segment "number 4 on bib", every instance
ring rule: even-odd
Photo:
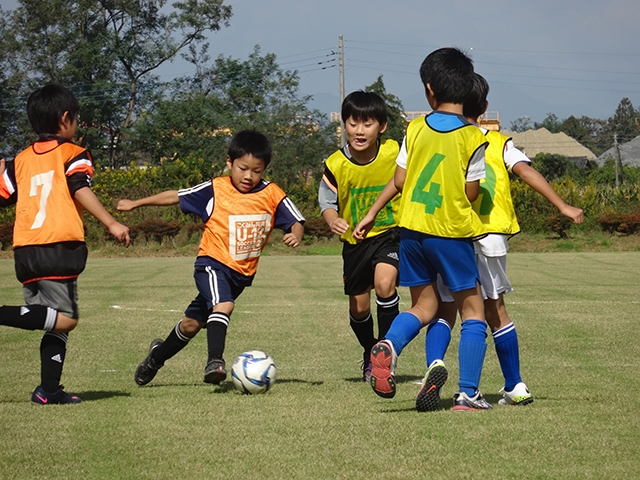
[[[446,156],[439,154],[435,154],[427,164],[420,174],[417,180],[416,185],[412,192],[411,201],[425,205],[425,213],[434,215],[435,209],[441,207],[443,198],[440,194],[440,184],[432,182],[427,191],[426,188],[438,167]]]

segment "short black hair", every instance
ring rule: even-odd
[[[267,137],[263,134],[255,130],[243,130],[236,133],[231,139],[228,150],[228,155],[231,162],[248,154],[258,159],[262,160],[266,168],[270,164],[272,153],[272,147]]]
[[[69,119],[75,119],[79,112],[79,103],[76,97],[66,88],[61,85],[52,83],[44,86],[34,91],[29,97],[27,101],[27,112],[29,120],[35,133],[40,134],[57,134],[60,130],[60,123],[65,112],[68,112]]]
[[[485,78],[476,73],[474,78],[473,87],[467,99],[463,105],[463,115],[468,118],[476,119],[484,113],[487,103],[487,98],[489,91],[489,85]]]
[[[420,74],[422,82],[425,86],[429,84],[437,101],[441,102],[463,104],[472,88],[474,71],[472,60],[463,52],[459,49],[451,47],[446,47],[434,51],[427,56],[420,67]]]
[[[360,90],[351,93],[343,100],[341,111],[342,122],[346,122],[350,117],[357,121],[365,121],[371,119],[375,119],[382,125],[387,123],[387,107],[385,102],[379,95],[374,92],[367,92]]]

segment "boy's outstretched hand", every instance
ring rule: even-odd
[[[134,203],[132,200],[124,199],[120,199],[122,200],[119,200],[116,207],[118,211],[130,211],[134,209],[135,208]]]
[[[561,213],[565,216],[571,219],[575,224],[581,224],[584,220],[584,214],[582,209],[568,205],[566,207],[562,208]]]
[[[363,241],[366,237],[370,230],[373,228],[375,220],[375,216],[371,215],[372,214],[367,213],[363,219],[357,224],[353,231],[352,236],[358,241]]]
[[[114,236],[119,242],[124,244],[125,247],[128,247],[130,245],[130,241],[129,228],[126,226],[118,222],[116,222],[108,226],[110,234]]]
[[[287,233],[283,236],[283,243],[288,246],[294,248],[299,246],[302,240],[304,233],[304,228],[302,223],[297,222],[291,227],[291,231]]]
[[[292,233],[288,233],[283,236],[283,243],[288,246],[294,248],[299,246],[302,239],[298,237],[298,236],[291,232]]]

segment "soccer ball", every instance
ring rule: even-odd
[[[247,394],[254,394],[265,393],[274,385],[276,378],[276,367],[273,358],[265,352],[257,350],[251,350],[243,353],[236,358],[232,367],[232,378],[234,386],[241,392]]]

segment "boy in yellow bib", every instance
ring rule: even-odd
[[[398,311],[400,298],[396,291],[398,267],[399,234],[396,227],[400,197],[388,202],[377,216],[367,239],[358,243],[352,235],[354,226],[362,219],[379,194],[394,175],[396,158],[399,150],[398,142],[390,139],[385,140],[380,137],[387,127],[387,114],[385,101],[374,92],[354,91],[343,100],[341,114],[347,135],[347,143],[326,160],[324,173],[319,189],[319,199],[322,215],[334,234],[340,235],[342,243],[344,293],[349,296],[349,319],[351,328],[363,349],[363,381],[369,381],[371,369],[370,356],[371,349],[377,341],[371,311],[371,290],[375,288],[377,309],[378,337],[383,339]]]
[[[371,384],[375,393],[386,398],[394,397],[396,389],[394,373],[397,357],[405,346],[435,317],[439,302],[436,289],[437,275],[441,276],[451,291],[461,312],[462,326],[459,348],[460,379],[459,390],[454,396],[454,410],[492,409],[478,389],[486,348],[486,326],[478,273],[472,241],[483,234],[482,223],[471,207],[478,194],[480,181],[485,175],[484,151],[487,142],[481,131],[462,116],[463,104],[473,87],[474,73],[472,61],[459,49],[443,48],[430,53],[421,65],[420,75],[432,113],[414,120],[410,124],[398,158],[394,181],[388,185],[355,231],[356,238],[364,238],[380,208],[398,192],[402,191],[400,210],[400,284],[411,289],[412,307],[395,318],[385,338],[373,347],[371,356],[372,368]],[[425,390],[430,399],[437,397],[438,408],[440,390],[447,378],[447,372],[444,366],[433,371]]]
[[[533,402],[533,397],[521,377],[518,338],[515,327],[506,310],[504,296],[513,290],[506,273],[506,264],[509,238],[520,231],[511,196],[509,172],[516,175],[532,188],[542,195],[564,215],[579,224],[584,218],[582,209],[568,205],[561,199],[541,174],[530,166],[530,160],[516,148],[510,138],[496,131],[489,131],[481,128],[489,143],[485,154],[487,177],[480,185],[480,193],[473,206],[484,225],[488,235],[474,242],[477,263],[482,283],[486,319],[492,333],[495,348],[504,378],[503,398],[498,401],[502,405],[525,405]],[[427,333],[427,365],[431,367],[442,363],[450,338],[450,328],[455,324],[456,312],[453,300],[446,287],[439,282],[438,286],[441,299],[444,303],[442,311],[444,322],[436,318],[429,326]],[[487,110],[489,86],[483,77],[477,74],[472,92],[464,104],[464,115],[470,121],[477,124],[478,118]]]
[[[184,318],[174,327],[165,340],[156,339],[151,342],[148,355],[135,370],[134,379],[138,385],[147,385],[166,361],[181,351],[202,328],[207,329],[208,359],[204,372],[204,383],[220,384],[227,376],[226,364],[223,358],[227,329],[236,300],[245,288],[250,286],[256,273],[259,258],[274,227],[286,231],[282,242],[291,247],[297,247],[302,239],[304,218],[292,202],[276,184],[264,180],[262,176],[271,159],[271,144],[263,134],[249,129],[235,134],[231,140],[226,161],[231,176],[215,178],[191,188],[167,191],[137,200],[119,200],[117,210],[127,211],[143,206],[153,205],[162,206],[179,204],[182,211],[200,216],[205,226],[194,268],[194,276],[198,294],[186,309]]]

